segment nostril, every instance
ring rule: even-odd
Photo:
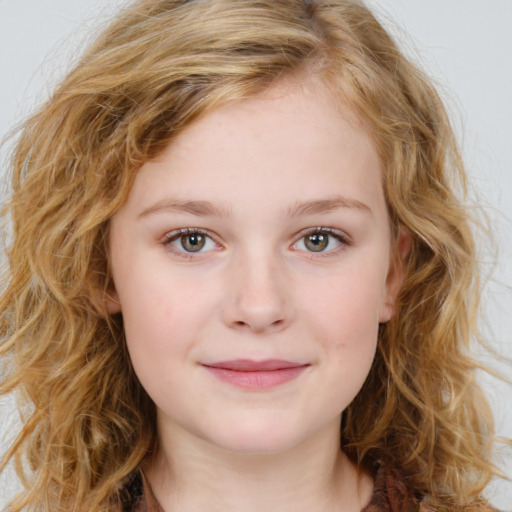
[[[273,331],[282,328],[285,324],[285,319],[279,319],[270,323],[266,324],[266,326],[257,324],[257,323],[252,324],[248,322],[241,320],[234,321],[232,324],[233,327],[239,329],[247,329],[257,331],[266,331],[268,330]]]
[[[235,294],[227,300],[222,309],[222,317],[224,322],[232,328],[239,330],[241,332],[246,330],[257,333],[269,331],[273,332],[284,329],[288,323],[290,315],[290,302],[279,295],[274,282],[273,282],[261,288],[261,285],[244,286],[237,289]]]

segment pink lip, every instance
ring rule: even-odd
[[[298,377],[298,376],[311,365],[301,363],[274,359],[261,361],[257,361],[241,359],[241,360],[222,361],[213,363],[203,364],[204,367],[217,378],[222,381],[246,390],[266,390],[280,385],[290,381]]]

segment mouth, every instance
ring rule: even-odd
[[[282,385],[299,377],[311,364],[273,359],[258,361],[243,359],[238,360],[224,361],[205,364],[201,365],[215,377],[221,381],[243,389],[255,391],[262,390],[267,390]]]

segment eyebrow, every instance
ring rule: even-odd
[[[356,199],[348,198],[341,196],[335,196],[335,197],[323,199],[300,202],[296,202],[292,207],[288,209],[287,214],[292,217],[304,215],[325,214],[341,209],[354,209],[359,210],[362,212],[372,214],[372,211],[370,207],[364,203]]]
[[[140,213],[139,218],[146,217],[158,213],[172,212],[177,213],[186,213],[201,217],[211,216],[218,217],[229,217],[231,212],[229,208],[215,204],[209,201],[199,200],[163,200],[147,208]],[[372,214],[371,208],[359,200],[338,196],[330,198],[306,201],[301,202],[297,201],[294,205],[287,209],[287,215],[291,217],[320,214],[326,214],[339,209],[355,209],[367,213]]]
[[[217,205],[208,201],[198,200],[164,200],[157,203],[140,212],[139,219],[154,214],[163,212],[188,213],[197,216],[204,217],[209,216],[226,217],[230,215],[230,209]]]

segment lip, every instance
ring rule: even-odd
[[[236,359],[238,360],[223,361],[205,364],[201,365],[215,377],[221,381],[246,390],[267,390],[281,385],[295,379],[311,365],[298,362],[274,359],[258,361],[246,359]]]

